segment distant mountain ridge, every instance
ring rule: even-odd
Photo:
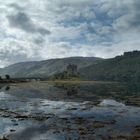
[[[47,78],[52,76],[55,74],[60,73],[66,70],[66,67],[70,64],[72,64],[77,65],[79,74],[80,74],[80,79],[89,80],[95,80],[116,81],[136,81],[140,82],[140,51],[134,51],[132,52],[125,52],[124,55],[123,55],[108,59],[105,59],[93,57],[74,57],[57,59],[53,59],[41,61],[25,62],[17,63],[9,66],[2,69],[0,69],[0,75],[2,75],[9,74],[11,77],[16,78]]]
[[[16,78],[27,78],[31,77],[46,78],[54,74],[61,72],[65,70],[68,64],[74,64],[78,66],[78,69],[80,69],[96,63],[97,63],[102,60],[101,58],[93,57],[70,57],[68,58],[62,58],[46,60],[41,61],[25,62],[17,63],[4,68],[0,70],[0,75],[2,75],[9,74],[11,77]]]

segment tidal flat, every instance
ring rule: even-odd
[[[56,82],[38,82],[20,83],[6,84],[0,85],[0,140],[139,140],[140,138],[140,87],[139,83],[123,83],[101,82],[74,82],[70,81],[70,82],[63,81],[63,82],[58,81]]]

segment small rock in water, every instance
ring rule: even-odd
[[[17,130],[11,129],[10,132],[15,132]]]

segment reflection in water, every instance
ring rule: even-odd
[[[70,96],[77,95],[78,94],[78,90],[77,87],[71,87],[67,89],[67,95]]]
[[[74,96],[78,94],[78,87],[80,86],[74,85],[60,84],[55,84],[54,86],[60,89],[62,89],[66,90],[67,96]]]
[[[101,140],[114,139],[118,139],[118,140],[122,138],[126,139],[135,138],[139,137],[140,131],[140,106],[140,91],[139,86],[135,84],[134,87],[132,85],[115,83],[110,84],[104,83],[106,84],[95,83],[97,84],[64,84],[60,83],[54,84],[34,82],[34,83],[6,86],[3,88],[1,88],[0,97],[0,119],[2,120],[0,123],[0,136],[9,135],[11,140],[43,140],[47,138],[47,140],[69,140],[67,139],[75,140],[90,140],[97,139]],[[125,103],[130,103],[128,107]]]
[[[79,100],[94,101],[99,101],[105,99],[114,99],[121,102],[125,102],[128,105],[140,105],[140,83],[111,83],[107,84],[107,83],[102,84],[98,83],[92,84],[71,84],[73,85],[66,83],[68,84],[62,84],[60,83],[58,84],[59,83],[55,84],[55,87],[60,90],[64,92],[61,93],[65,93],[66,92],[68,96],[66,98],[68,99],[77,100],[75,99]],[[69,97],[70,96],[74,97],[73,98]]]
[[[10,90],[10,86],[6,86],[5,89],[6,91]]]
[[[4,87],[6,86],[4,84],[0,84],[0,90]]]

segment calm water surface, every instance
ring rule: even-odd
[[[95,140],[109,140],[107,139],[116,140],[129,140],[133,139],[140,140],[140,86],[139,84],[105,83],[74,83],[58,83],[36,82],[31,83],[16,84],[6,85],[1,85],[0,88],[0,137],[6,137],[11,140]]]

